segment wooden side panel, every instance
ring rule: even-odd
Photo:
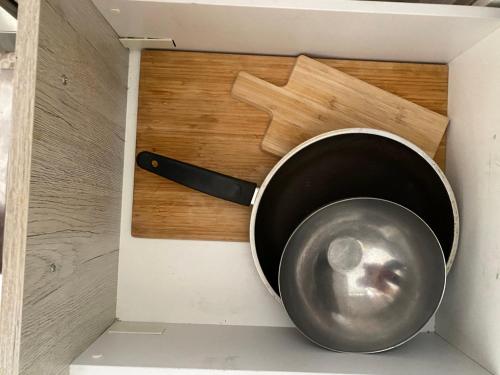
[[[4,230],[3,257],[3,274],[2,297],[0,309],[0,374],[4,375],[17,374],[18,370],[24,273],[30,172],[30,163],[36,78],[36,55],[38,40],[39,6],[40,0],[28,0],[20,3],[18,17],[18,38],[16,48],[17,62],[14,77],[11,142],[7,175],[6,206]]]
[[[19,66],[25,66],[24,58],[32,59],[29,76],[18,77],[16,89],[16,132],[9,169],[6,233],[6,269],[11,275],[6,281],[1,321],[11,319],[3,347],[2,374],[68,374],[68,364],[114,321],[115,314],[126,96],[128,54],[90,0],[40,0],[21,4],[19,24],[35,34],[29,48],[19,56]],[[26,37],[21,28],[19,35],[22,47]],[[14,294],[8,292],[10,285],[18,285]],[[19,94],[26,84],[31,91]],[[33,27],[35,17],[39,20],[38,27]]]

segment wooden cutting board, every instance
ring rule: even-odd
[[[146,50],[142,52],[137,125],[137,152],[149,150],[238,177],[260,183],[279,158],[261,149],[261,142],[269,123],[268,114],[231,97],[231,88],[239,71],[245,71],[277,86],[286,84],[297,58],[291,57],[264,56]],[[223,201],[191,190],[137,168],[135,172],[132,234],[137,237],[247,241],[250,212],[250,208]],[[397,63],[384,62],[320,59],[321,62],[439,113],[446,115],[447,102],[448,70],[446,65]],[[440,165],[444,165],[445,145],[443,141],[436,159]]]
[[[240,72],[231,91],[234,97],[268,112],[271,116],[271,121],[262,142],[263,149],[281,157],[304,141],[327,131],[357,127],[381,129],[394,133],[411,141],[425,151],[429,156],[434,157],[448,125],[447,117],[379,88],[306,56],[298,56],[287,85],[279,87],[246,72]]]

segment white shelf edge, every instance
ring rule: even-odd
[[[434,62],[447,63],[486,36],[500,27],[500,9],[491,8],[435,4],[421,4],[368,1],[318,0],[255,0],[164,1],[92,0],[120,37],[151,38],[173,38],[176,45],[170,49],[239,53],[290,55],[307,54],[314,56],[376,60]]]
[[[314,345],[301,336],[295,328],[209,325],[191,324],[155,324],[155,330],[161,329],[163,333],[146,334],[151,323],[120,322],[122,333],[105,333],[74,361],[71,367],[71,375],[123,375],[128,374],[143,375],[196,373],[203,374],[278,374],[293,373],[298,375],[313,374],[360,375],[400,375],[403,368],[406,375],[449,375],[453,374],[490,375],[487,371],[471,360],[436,334],[421,334],[403,346],[394,350],[374,355],[339,353],[330,352]]]
[[[204,5],[240,7],[286,9],[324,11],[332,11],[369,13],[380,14],[436,16],[475,18],[500,18],[500,9],[495,7],[467,6],[444,4],[412,3],[381,1],[334,0],[194,0],[104,0],[91,0],[102,10],[106,8],[117,9],[121,5],[125,5],[132,2],[141,3]]]

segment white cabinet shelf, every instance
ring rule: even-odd
[[[118,322],[119,327],[114,326],[118,331],[127,333],[106,332],[81,355],[76,359],[71,367],[71,375],[133,375],[180,374],[248,374],[252,373],[267,374],[293,373],[304,374],[321,374],[434,375],[460,374],[475,375],[485,375],[490,374],[434,333],[420,334],[409,343],[395,350],[374,355],[339,353],[331,352],[313,345],[292,327],[263,327],[177,324],[155,324]]]
[[[500,374],[500,286],[500,146],[500,48],[500,9],[476,7],[334,0],[24,0],[19,5],[13,114],[14,134],[9,157],[3,284],[0,314],[0,374],[67,374],[70,362],[72,375],[213,374],[283,374],[404,375]],[[294,55],[301,53],[328,57],[448,63],[449,71],[447,174],[455,191],[461,214],[461,242],[442,305],[436,316],[435,333],[422,333],[401,348],[377,355],[340,354],[315,347],[296,332],[280,306],[261,286],[246,243],[157,240],[130,237],[138,80],[140,52],[127,53],[118,37],[172,38],[172,48],[182,50]],[[113,326],[128,333],[104,332],[116,318],[138,322]]]

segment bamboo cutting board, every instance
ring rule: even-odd
[[[296,59],[291,57],[261,56],[169,51],[143,51],[141,63],[136,151],[149,150],[241,178],[260,183],[279,158],[261,149],[261,142],[269,123],[268,114],[231,97],[231,89],[235,79],[240,71],[245,71],[277,86],[286,85]],[[250,212],[250,208],[223,201],[191,190],[137,168],[135,172],[132,234],[137,237],[247,241]],[[439,113],[446,115],[447,101],[448,70],[446,65],[320,59],[321,62]],[[445,145],[443,141],[436,159],[440,165],[444,165]]]
[[[447,117],[344,73],[334,68],[306,56],[299,56],[286,85],[281,87],[274,85],[245,72],[239,74],[231,91],[234,97],[268,112],[271,116],[271,121],[262,142],[263,149],[276,155],[282,156],[299,144],[317,135],[333,130],[358,127],[379,129],[389,131],[409,140],[425,151],[429,156],[434,157],[448,125]]]

